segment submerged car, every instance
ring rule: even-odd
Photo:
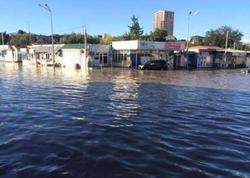
[[[139,65],[139,69],[144,70],[167,70],[168,68],[167,62],[164,60],[154,60],[146,62],[144,65]]]

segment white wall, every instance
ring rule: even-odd
[[[133,40],[135,41],[124,41],[112,42],[112,47],[116,50],[137,50],[139,48],[139,44],[137,40]]]
[[[16,46],[12,46],[12,48],[8,45],[0,45],[0,52],[5,51],[6,51],[6,52],[5,56],[1,57],[0,61],[1,60],[2,60],[6,62],[19,62],[18,59],[18,52],[16,48],[14,47]]]
[[[61,61],[59,63],[63,66],[67,67],[68,68],[76,68],[76,64],[81,65],[81,68],[84,69],[88,68],[88,60],[85,60],[85,56],[81,49],[62,49],[63,53],[63,56],[59,59],[57,60]]]

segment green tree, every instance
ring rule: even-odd
[[[124,35],[124,38],[127,38],[129,40],[139,40],[143,34],[143,32],[144,32],[142,27],[140,26],[139,19],[136,17],[134,16],[130,19],[132,20],[132,24],[133,25],[129,26],[129,33]]]
[[[28,44],[29,46],[29,34],[26,33],[20,34],[19,33],[11,36],[9,44],[16,46],[17,48],[26,47]]]
[[[168,32],[165,30],[157,29],[153,32],[151,32],[150,36],[152,41],[166,41],[166,36],[167,38]]]
[[[69,34],[65,34],[60,40],[60,43],[67,44],[82,43],[83,43],[84,38],[82,34],[78,33],[73,33]]]
[[[3,42],[5,43],[3,44],[9,44],[10,38],[9,33],[8,35],[5,31],[4,33],[0,33],[0,46],[1,44],[2,46]],[[2,37],[3,35],[3,39],[4,41],[3,40],[2,42]]]
[[[219,28],[214,30],[211,30],[207,32],[204,40],[204,44],[207,45],[218,46],[224,48],[225,46],[226,36],[227,32],[229,32],[228,47],[229,48],[233,48],[235,44],[240,44],[243,35],[239,30],[235,30],[228,26],[223,26]]]
[[[112,44],[113,38],[111,35],[105,34],[104,34],[103,38],[101,40],[101,44],[109,45]]]

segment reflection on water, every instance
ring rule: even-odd
[[[250,91],[250,81],[249,83],[250,75],[248,74],[242,73],[241,70],[225,70],[189,71],[185,70],[173,71],[136,71],[132,70],[115,68],[111,69],[109,68],[101,70],[88,70],[90,71],[61,68],[56,68],[54,71],[52,68],[40,67],[31,66],[31,65],[24,66],[16,64],[9,64],[1,63],[0,74],[2,73],[5,77],[4,78],[9,80],[16,75],[20,79],[27,79],[29,83],[31,79],[35,81],[40,80],[49,80],[53,79],[53,82],[89,82],[87,81],[96,82],[103,82],[126,83],[134,83],[138,84],[143,83],[157,83],[173,85],[184,86],[203,87],[221,89],[239,90]]]
[[[140,84],[137,84],[135,79],[131,78],[132,77],[128,74],[124,75],[126,76],[117,76],[112,80],[113,86],[113,93],[110,97],[110,106],[109,108],[115,117],[115,119],[128,118],[132,116],[137,114],[137,110],[139,109],[139,106],[137,102],[138,96],[138,89],[140,86]],[[125,71],[121,72],[124,73],[124,72]],[[127,71],[127,72],[131,73],[128,71]]]
[[[148,177],[152,178],[181,177],[250,177],[250,131],[249,127],[250,103],[250,75],[242,74],[240,70],[198,71],[140,71],[115,69],[80,71],[65,69],[55,69],[49,68],[0,63],[0,177],[12,178],[47,177],[65,177],[69,178],[84,177],[123,177],[127,178]]]

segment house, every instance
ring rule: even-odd
[[[250,68],[250,51],[247,51],[246,65],[246,67]]]
[[[33,53],[34,53],[33,56],[32,63],[36,63],[37,64],[49,66],[53,65],[53,49],[52,45],[47,45],[47,44],[45,45],[32,45]],[[54,46],[55,60],[55,64],[59,62],[57,61],[60,61],[62,56],[62,49],[64,45],[65,44],[57,44],[55,45]]]
[[[18,51],[18,58],[21,62],[22,61],[23,64],[36,64],[35,60],[33,60],[34,56],[34,49],[33,51],[32,46],[28,46],[25,48],[20,48]]]
[[[200,36],[192,36],[190,40],[190,42],[192,45],[196,44],[200,44],[204,43],[204,37]]]
[[[247,67],[247,51],[240,50],[228,49],[226,49],[221,50],[217,50],[217,58],[219,58],[223,60],[224,62],[223,68],[243,68]]]
[[[248,56],[246,51],[239,50],[227,49],[226,50],[222,48],[214,46],[192,46],[194,47],[190,47],[188,51],[186,56],[187,60],[187,68],[195,68],[193,69],[202,68],[243,68],[247,66],[248,64],[247,65],[248,60],[246,59],[250,58],[250,54],[248,58],[247,55]]]
[[[174,60],[173,56],[170,55],[170,52],[172,52],[176,50],[181,50],[185,49],[185,43],[177,42],[163,42],[147,41],[133,40],[131,41],[121,41],[113,42],[112,45],[113,51],[113,55],[112,66],[121,67],[127,67],[138,68],[139,65],[144,64],[148,61],[153,60],[166,60],[167,63],[169,68],[173,68],[174,66]]]
[[[76,68],[100,67],[105,67],[110,66],[111,62],[111,48],[109,45],[93,44],[88,44],[87,47],[87,52],[85,57],[85,53],[86,51],[85,48],[85,44],[67,44],[63,46],[62,51],[62,57],[60,61],[58,63],[65,67]]]
[[[186,56],[187,64],[187,68],[197,69],[198,68],[220,68],[223,63],[223,59],[219,58],[217,58],[217,51],[219,50],[223,50],[222,48],[214,46],[194,46],[189,48]]]
[[[71,68],[76,68],[80,67],[83,68],[87,68],[88,64],[88,62],[86,58],[84,52],[85,54],[85,45],[83,44],[65,44],[62,48],[62,57],[60,61],[58,61],[59,64],[64,67]]]
[[[18,59],[18,51],[16,47],[12,45],[0,45],[0,61],[9,62],[20,62],[22,61]]]
[[[89,66],[92,67],[106,67],[111,66],[111,62],[112,54],[111,47],[110,45],[94,44],[89,44],[87,49],[88,49],[87,53],[89,58]]]

